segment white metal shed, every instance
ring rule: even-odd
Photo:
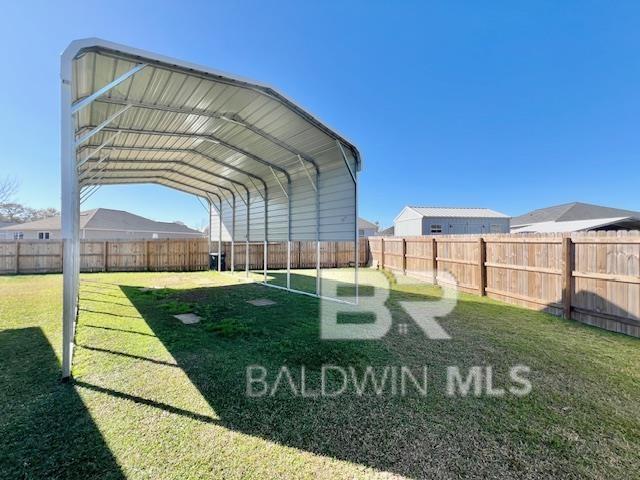
[[[510,223],[510,217],[502,213],[486,208],[435,207],[405,206],[401,212],[394,218],[394,236],[412,236],[446,234],[472,234],[495,233],[509,233]]]
[[[357,293],[357,185],[361,162],[359,152],[353,144],[270,86],[185,62],[98,39],[92,38],[72,42],[61,56],[61,115],[62,233],[64,247],[63,378],[70,377],[79,290],[79,215],[81,203],[103,185],[154,183],[198,196],[215,209],[232,242],[263,241],[287,241],[312,240],[317,242],[318,256],[316,295],[320,296],[319,242],[353,240],[355,244],[355,280]],[[286,289],[291,290],[288,273]],[[267,266],[265,254],[265,284]]]

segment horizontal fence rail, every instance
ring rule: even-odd
[[[447,271],[457,279],[460,290],[471,294],[486,295],[504,302],[532,309],[541,310],[609,330],[640,337],[640,231],[613,231],[609,232],[584,232],[568,235],[556,234],[523,236],[519,235],[482,235],[430,236],[399,238],[395,237],[369,237],[369,252],[372,265],[398,272],[436,284],[443,284],[440,273]]]

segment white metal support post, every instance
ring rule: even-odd
[[[355,300],[357,305],[359,302],[359,286],[358,282],[359,258],[359,240],[358,217],[358,169],[354,161],[354,169],[351,168],[346,154],[340,141],[336,140],[337,145],[342,156],[347,169],[349,172],[354,185],[354,199],[355,203],[354,216],[354,220],[355,224],[354,229],[354,248],[355,254],[354,271],[355,293]]]
[[[321,251],[320,246],[320,172],[318,168],[316,171],[315,212],[316,210],[316,296],[322,296],[321,287],[321,262],[320,255]]]
[[[247,191],[246,214],[246,230],[245,253],[245,274],[247,278],[249,275],[249,252],[250,230],[250,195]]]
[[[75,149],[75,128],[71,109],[73,88],[72,81],[72,59],[66,51],[62,58],[61,71],[61,193],[62,232],[63,246],[63,345],[62,378],[68,380],[71,376],[75,326],[77,316],[79,281],[79,188]]]
[[[268,191],[265,187],[265,194],[263,198],[264,202],[264,229],[263,264],[263,282],[267,283],[268,256]]]
[[[359,246],[360,242],[359,239],[358,216],[358,172],[356,167],[354,174],[355,178],[354,184],[355,206],[354,220],[355,222],[355,268],[354,272],[355,290],[355,302],[357,306],[359,303],[359,280],[358,276],[359,272],[359,259],[360,261]]]
[[[222,272],[222,198],[220,197],[217,199],[219,200],[218,219],[219,220],[218,227],[218,272]]]
[[[77,147],[101,131],[111,122],[131,108],[131,105],[126,105],[114,113],[92,130],[76,138],[74,114],[91,104],[95,100],[145,67],[145,64],[140,64],[87,97],[73,103],[73,61],[78,52],[71,46],[62,54],[60,75],[61,83],[61,214],[63,249],[63,344],[62,379],[69,379],[71,375],[75,328],[78,312],[79,288],[80,246],[79,233],[80,203],[77,154]]]
[[[208,257],[207,261],[210,262],[211,254],[211,250],[212,228],[212,207],[211,200],[207,197],[208,203],[209,222],[208,239]]]
[[[287,263],[286,284],[286,288],[289,289],[291,288],[291,206],[292,202],[291,199],[291,181],[289,177],[287,184]]]
[[[235,272],[235,247],[236,225],[236,199],[234,194],[232,200],[232,223],[231,246],[231,272]]]

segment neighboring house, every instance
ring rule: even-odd
[[[80,238],[105,240],[116,239],[151,239],[174,238],[201,238],[206,237],[203,233],[189,228],[179,223],[161,222],[154,221],[125,211],[100,208],[80,213]],[[61,226],[60,215],[40,220],[12,225],[8,227],[0,228],[0,236],[4,233],[5,239],[16,240],[20,239],[41,240],[52,240],[61,238]]]
[[[511,228],[511,233],[539,233],[572,232],[595,230],[640,230],[640,212],[619,209],[583,203],[573,202],[532,211],[512,219]]]
[[[510,216],[485,208],[455,208],[406,206],[394,220],[394,236],[413,236],[443,234],[508,233],[510,226]]]
[[[2,228],[14,225],[14,224],[15,223],[11,222],[0,221],[0,240],[1,240],[13,239],[13,234],[6,233],[2,232]]]
[[[368,221],[362,218],[358,218],[358,236],[363,237],[376,236],[378,233],[378,229],[379,229],[378,225]]]

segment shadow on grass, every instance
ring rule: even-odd
[[[447,342],[428,341],[399,304],[404,301],[436,300],[437,289],[392,288],[386,304],[392,314],[393,326],[382,341],[324,341],[320,339],[319,300],[253,284],[240,284],[232,286],[141,292],[138,286],[119,287],[217,415],[219,421],[103,387],[102,392],[199,420],[309,452],[415,478],[482,476],[504,477],[555,476],[576,471],[576,457],[585,460],[578,448],[564,441],[551,429],[557,425],[573,426],[563,413],[547,407],[551,399],[536,395],[518,400],[487,398],[446,398],[441,377],[430,383],[430,394],[423,398],[414,391],[402,398],[388,393],[377,395],[370,388],[362,397],[352,390],[337,397],[301,396],[301,366],[306,367],[306,393],[319,391],[321,383],[319,372],[322,365],[352,366],[361,378],[367,367],[404,366],[444,369],[448,366],[494,365],[502,369],[537,358],[535,349],[520,340],[523,311],[531,318],[539,313],[462,296],[454,312],[441,322],[453,338]],[[270,388],[281,366],[288,367],[298,391],[280,387],[275,394],[256,397],[246,395],[246,370],[251,364],[265,367]],[[166,305],[189,305],[202,319],[201,324],[185,326],[177,321],[167,309]],[[297,284],[313,288],[315,277],[292,274]],[[257,308],[246,301],[266,297],[276,304]],[[328,391],[336,391],[341,379],[328,377]],[[559,365],[557,376],[571,375],[569,365]],[[399,333],[398,325],[409,325],[408,335]],[[547,342],[545,348],[556,351],[564,347]],[[529,342],[536,338],[536,330],[528,327]],[[591,361],[587,358],[580,358],[581,366]],[[84,383],[84,388],[101,389]]]
[[[432,399],[417,398],[417,393],[409,389],[409,397],[401,398],[389,395],[376,395],[371,388],[362,397],[354,392],[331,398],[302,397],[300,365],[306,368],[305,386],[308,392],[318,391],[321,385],[320,372],[322,365],[337,365],[346,368],[352,367],[361,376],[368,366],[378,367],[403,365],[403,358],[397,355],[401,349],[380,341],[325,341],[320,339],[319,304],[317,299],[266,288],[255,283],[232,286],[183,290],[165,290],[161,302],[153,292],[141,292],[138,286],[121,286],[122,290],[143,317],[152,330],[220,418],[219,423],[228,428],[307,451],[409,476],[422,477],[434,467],[433,459],[438,456],[445,459],[449,447],[442,443],[447,434],[427,406],[417,422],[414,402],[435,403],[440,401],[436,395]],[[267,368],[269,385],[273,384],[279,368],[288,366],[298,388],[296,393],[287,388],[278,389],[275,395],[256,398],[246,395],[246,368],[252,364]],[[203,318],[201,324],[185,326],[177,322],[162,306],[162,301],[183,302],[193,306],[194,312]],[[411,322],[408,316],[398,305],[398,301],[435,299],[424,295],[392,292],[388,302],[395,323]],[[276,305],[258,307],[248,304],[246,300],[269,297]],[[337,391],[342,379],[329,376],[327,386],[328,391]],[[296,285],[315,285],[315,278],[297,275]],[[415,327],[417,338],[412,348],[417,349],[424,339]],[[436,361],[431,357],[425,357],[412,367]],[[398,334],[393,327],[387,337],[399,339]]]
[[[80,479],[93,478],[120,479],[124,476],[73,385],[60,383],[60,365],[50,344],[39,327],[0,331],[0,356],[2,363],[0,378],[0,470],[1,478],[76,478]]]

